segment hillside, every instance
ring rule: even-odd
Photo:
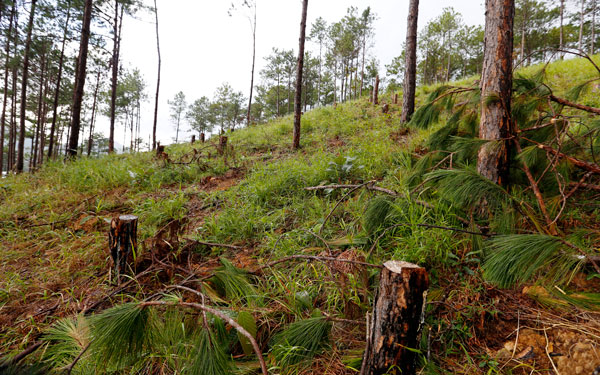
[[[388,93],[377,107],[364,99],[310,111],[302,117],[302,150],[291,152],[292,117],[228,133],[228,147],[223,156],[217,153],[216,136],[206,143],[167,146],[168,160],[149,153],[113,155],[96,159],[80,158],[70,163],[55,162],[44,165],[39,172],[0,179],[0,354],[12,356],[41,343],[22,363],[44,363],[57,372],[76,361],[72,374],[107,373],[228,373],[238,366],[240,373],[255,373],[259,365],[248,342],[220,320],[210,316],[203,325],[211,325],[211,335],[203,331],[202,312],[182,309],[136,309],[134,303],[154,301],[207,302],[234,317],[257,339],[272,374],[357,374],[365,344],[365,314],[371,310],[379,272],[377,266],[390,259],[412,262],[427,268],[431,281],[420,355],[424,373],[546,373],[553,367],[561,374],[591,374],[600,361],[594,347],[599,344],[598,275],[581,264],[568,269],[571,294],[564,298],[541,276],[503,288],[483,275],[482,264],[488,256],[487,243],[497,229],[473,220],[474,212],[463,209],[444,195],[444,188],[417,177],[419,170],[433,171],[448,160],[428,159],[432,137],[447,123],[449,115],[443,114],[426,129],[400,126],[399,106],[393,103],[394,93]],[[132,274],[116,285],[106,238],[111,218],[121,214],[138,215],[138,244],[132,264]],[[569,89],[599,75],[585,59],[554,62],[546,69],[545,80],[555,95],[565,95]],[[567,206],[557,225],[568,235],[585,226],[597,231],[600,221],[596,196],[588,191],[577,193],[576,204]],[[597,85],[580,94],[578,103],[600,107]],[[419,87],[417,102],[422,104],[441,87]],[[523,232],[537,229],[525,220],[514,219]],[[535,202],[526,189],[515,193],[525,203]],[[519,73],[531,77],[542,68],[537,65]],[[327,189],[305,189],[325,185],[353,185]],[[473,86],[474,78],[452,86]],[[137,314],[133,324],[126,319],[127,314]],[[132,350],[138,344],[144,354]],[[598,248],[595,236],[590,247]]]

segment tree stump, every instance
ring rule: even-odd
[[[217,148],[219,155],[223,155],[225,153],[227,146],[228,137],[224,136],[220,136],[219,141],[218,148]]]
[[[121,274],[126,271],[128,258],[137,247],[137,231],[138,217],[131,215],[122,215],[112,219],[109,232],[109,247],[114,266],[116,278],[118,282]]]
[[[396,105],[398,105],[398,96],[397,92],[394,96],[393,104]]]
[[[380,276],[380,284],[375,299],[375,303],[369,325],[370,329],[368,333],[366,349],[360,374],[365,375],[399,374],[406,375],[416,374],[416,364],[417,354],[413,349],[418,349],[420,330],[424,312],[424,305],[426,301],[426,294],[429,284],[428,274],[425,269],[411,263],[396,261],[390,261],[385,263]]]
[[[203,144],[205,141],[205,133],[200,133],[200,140]]]
[[[194,144],[196,140],[196,136],[194,135],[192,135],[191,144],[193,145]]]

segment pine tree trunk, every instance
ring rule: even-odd
[[[401,122],[404,123],[410,121],[415,109],[416,74],[417,54],[416,56],[418,23],[418,16],[419,0],[410,0],[409,11],[407,23],[406,52],[404,85],[403,94],[403,104]]]
[[[247,126],[250,126],[251,120],[251,108],[253,95],[254,77],[255,68],[256,46],[256,3],[254,3],[254,20],[252,26],[253,48],[252,68],[251,71],[251,85],[250,90],[249,101],[247,111]]]
[[[158,15],[157,2],[158,1],[154,0],[155,9],[156,27],[157,52],[158,56],[158,63],[157,84],[155,98],[155,104],[154,113],[152,143],[152,150],[155,150],[157,141],[156,140],[157,122],[158,114],[159,94],[161,78],[161,64],[162,64],[160,48],[159,31],[159,22]],[[88,153],[89,156],[89,150]]]
[[[86,0],[85,5],[81,35],[80,48],[76,73],[74,97],[73,102],[73,114],[70,134],[68,156],[73,157],[77,156],[79,140],[79,135],[81,124],[81,114],[85,83],[87,67],[88,48],[90,35],[90,29],[93,6],[93,0]]]
[[[379,89],[379,85],[380,81],[379,76],[378,74],[376,77],[374,89],[373,96],[373,103],[374,105],[378,105],[379,103],[378,97]]]
[[[108,153],[114,153],[115,119],[116,121],[116,100],[118,79],[119,65],[120,36],[119,15],[119,0],[115,0],[115,9],[113,29],[113,37],[114,35],[113,44],[112,69],[111,89],[110,112],[110,123],[109,138]],[[123,9],[121,9],[121,24],[122,26]]]
[[[412,375],[416,374],[417,358],[416,352],[419,348],[421,324],[422,324],[427,291],[429,286],[429,280],[426,270],[416,265],[405,262],[391,261],[385,263],[380,276],[379,288],[376,294],[372,316],[370,320],[367,340],[367,344],[360,375],[374,375],[393,374]]]
[[[92,108],[92,113],[90,123],[90,130],[87,149],[87,156],[89,157],[91,154],[91,152],[93,144],[93,135],[95,119],[96,117],[97,99],[99,88],[99,81],[101,73],[100,70],[97,73],[97,81],[94,93]]]
[[[27,87],[29,75],[29,63],[32,37],[37,0],[31,0],[30,15],[27,30],[27,35],[24,54],[21,94],[20,120],[19,137],[16,166],[16,172],[19,173],[23,172],[24,166],[24,155],[25,133],[26,129],[25,124],[26,118],[27,92]]]
[[[595,54],[595,41],[596,35],[595,30],[596,10],[596,4],[597,6],[596,0],[592,0],[592,12],[591,33],[591,38],[590,53],[591,55]]]
[[[14,171],[14,167],[16,159],[16,113],[17,91],[17,67],[15,66],[12,73],[12,86],[11,109],[11,115],[9,137],[8,167],[6,171]]]
[[[68,0],[67,7],[68,7],[66,20],[64,28],[62,45],[59,60],[58,73],[56,87],[54,96],[52,124],[51,125],[49,142],[48,159],[52,158],[54,153],[53,151],[54,144],[54,140],[56,129],[57,115],[61,84],[64,64],[65,49],[68,33],[69,22],[71,13],[71,0]]]
[[[585,4],[585,0],[581,0],[580,22],[579,36],[578,45],[579,50],[582,51],[583,49],[583,32],[585,19],[585,12],[584,8]]]
[[[564,16],[565,0],[560,0],[560,31],[559,48],[562,50],[564,47],[564,24],[563,26],[564,20]],[[561,60],[563,55],[561,51]]]
[[[304,57],[306,26],[307,14],[308,0],[303,0],[301,21],[300,26],[300,30],[299,47],[296,82],[295,105],[293,140],[293,149],[298,149],[300,145],[301,116],[302,116],[301,110],[302,88],[303,79]]]
[[[45,52],[41,56],[41,69],[39,87],[38,101],[37,116],[37,122],[35,130],[35,138],[34,143],[32,143],[33,146],[29,163],[29,170],[32,171],[36,168],[38,148],[40,139],[41,127],[43,119],[42,118],[42,114],[44,98],[44,86],[46,62],[45,59]]]
[[[512,57],[513,47],[513,25],[515,9],[514,0],[486,0],[485,46],[483,67],[481,79],[481,103],[482,111],[478,136],[482,139],[492,141],[483,145],[479,151],[477,168],[480,174],[490,180],[501,185],[505,185],[508,178],[509,156],[509,137],[512,133],[511,124]],[[498,97],[490,103],[490,96]]]
[[[13,28],[13,22],[15,17],[16,1],[13,1],[10,18],[9,25],[6,38],[5,61],[4,83],[3,96],[3,102],[2,113],[0,117],[0,175],[1,177],[4,165],[4,151],[5,135],[6,111],[8,103],[8,93],[9,71],[9,67],[11,44],[11,39]]]

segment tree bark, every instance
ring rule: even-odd
[[[29,75],[29,61],[32,37],[37,0],[31,0],[31,4],[30,13],[27,30],[27,35],[24,54],[21,94],[20,120],[19,139],[17,154],[16,170],[17,174],[23,172],[24,166],[24,153],[25,133],[26,129],[25,124],[26,119],[27,91],[27,87]]]
[[[37,160],[37,156],[40,139],[41,128],[43,120],[42,116],[44,97],[44,86],[45,82],[46,66],[45,51],[43,51],[41,57],[40,65],[41,63],[40,76],[39,88],[38,97],[37,118],[37,122],[34,134],[31,139],[35,138],[32,144],[31,156],[29,160],[29,168],[30,172],[36,168]],[[45,45],[43,48],[45,49]]]
[[[109,248],[114,265],[116,279],[119,280],[121,275],[126,271],[128,258],[133,252],[137,250],[137,233],[138,217],[131,215],[122,215],[112,219],[109,234]]]
[[[62,45],[59,60],[58,73],[56,87],[54,96],[52,124],[51,124],[49,144],[48,159],[53,157],[54,138],[56,130],[56,126],[58,107],[60,92],[63,70],[65,52],[65,47],[67,39],[68,33],[69,22],[71,13],[71,0],[69,0],[67,4],[68,8],[67,13],[64,29]]]
[[[477,166],[479,174],[500,185],[506,184],[508,177],[510,137],[512,133],[511,118],[512,61],[513,43],[513,31],[515,7],[514,0],[486,0],[485,50],[481,82],[481,105],[482,111],[479,130],[479,138],[490,141],[479,149]],[[490,102],[490,97],[496,97]]]
[[[87,154],[88,158],[91,154],[91,152],[93,144],[93,136],[94,126],[96,115],[97,102],[97,98],[99,90],[99,81],[101,73],[100,70],[97,73],[97,81],[94,93],[92,108],[92,113],[90,123],[90,133],[88,141],[87,152]]]
[[[583,49],[583,32],[585,19],[585,10],[584,8],[585,4],[585,0],[581,0],[580,22],[579,37],[578,44],[578,48],[581,52]]]
[[[90,36],[90,28],[93,6],[93,0],[86,0],[85,5],[80,44],[80,48],[78,60],[77,73],[75,84],[73,111],[69,143],[69,148],[67,156],[72,157],[76,157],[78,148],[79,138],[79,134],[81,123],[81,113],[86,75],[89,40]]]
[[[416,374],[416,362],[420,339],[420,333],[429,282],[428,274],[424,268],[405,262],[391,261],[385,263],[381,272],[379,288],[376,294],[374,307],[368,330],[367,344],[360,375],[373,375],[394,374],[411,375]]]
[[[155,150],[156,146],[156,140],[157,122],[158,112],[159,94],[161,78],[161,62],[162,64],[161,57],[160,48],[158,15],[157,2],[158,1],[154,0],[155,9],[156,27],[156,36],[157,44],[158,62],[157,85],[155,97],[154,119],[153,122],[153,133],[152,150]]]
[[[379,89],[379,85],[380,81],[379,76],[378,74],[376,77],[374,89],[373,94],[373,103],[374,105],[378,105],[379,103],[378,97]]]
[[[253,56],[252,60],[251,79],[251,83],[249,99],[248,107],[247,112],[247,126],[250,126],[251,120],[251,109],[253,93],[255,64],[256,50],[256,2],[254,2],[254,18],[253,23],[251,23],[252,27],[253,45]]]
[[[410,121],[415,109],[416,74],[417,54],[416,56],[418,23],[418,16],[419,0],[411,0],[410,2],[409,9],[406,44],[406,63],[403,94],[403,104],[401,122],[404,123]]]
[[[8,160],[8,164],[7,171],[13,171],[16,158],[16,113],[17,91],[17,79],[18,71],[15,65],[12,72],[12,86],[11,107],[10,122],[9,141]]]
[[[123,6],[121,9],[120,22],[119,19],[119,0],[115,0],[115,11],[113,29],[114,38],[113,43],[112,69],[111,88],[110,115],[109,146],[108,153],[114,153],[114,144],[116,113],[116,100],[118,80],[120,45],[120,32],[122,24],[123,14]]]
[[[303,78],[304,56],[307,12],[308,0],[303,0],[301,21],[300,28],[299,48],[297,70],[296,84],[294,121],[293,142],[293,149],[298,149],[300,145],[301,118],[302,114],[302,88]]]
[[[9,74],[10,68],[9,68],[11,44],[11,39],[13,28],[13,22],[15,17],[16,1],[13,1],[10,18],[9,25],[6,38],[5,61],[4,83],[3,96],[3,102],[2,113],[0,117],[0,177],[2,174],[4,163],[4,153],[5,131],[6,114],[6,110],[8,103],[8,90]]]

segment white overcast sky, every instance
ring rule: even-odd
[[[215,89],[226,81],[247,97],[249,91],[252,50],[252,38],[248,19],[240,13],[228,16],[231,0],[158,0],[162,68],[157,138],[164,144],[171,143],[174,132],[169,116],[168,100],[173,98],[178,91],[183,91],[189,103],[202,96],[212,98]],[[340,20],[346,13],[347,7],[354,6],[361,12],[369,5],[376,14],[374,46],[370,52],[379,60],[381,69],[400,53],[402,44],[405,39],[408,0],[309,0],[307,34],[313,21],[320,16],[330,23]],[[143,106],[141,124],[141,136],[146,141],[152,129],[154,97],[156,87],[157,55],[153,14],[145,12],[137,15],[136,19],[129,18],[124,21],[122,47],[122,60],[124,68],[139,68],[147,84],[148,102]],[[257,50],[255,83],[259,83],[259,73],[264,64],[264,59],[273,47],[297,50],[302,1],[298,0],[257,0]],[[432,19],[438,16],[444,7],[452,7],[462,14],[466,25],[484,24],[484,0],[420,0],[419,29]],[[99,130],[107,133],[107,121],[101,121],[98,125]],[[143,0],[148,6],[153,5],[153,0]],[[184,133],[184,139],[191,137],[190,133]],[[116,134],[123,134],[119,125]],[[116,140],[123,139],[117,135]],[[307,48],[315,48],[309,44]]]

